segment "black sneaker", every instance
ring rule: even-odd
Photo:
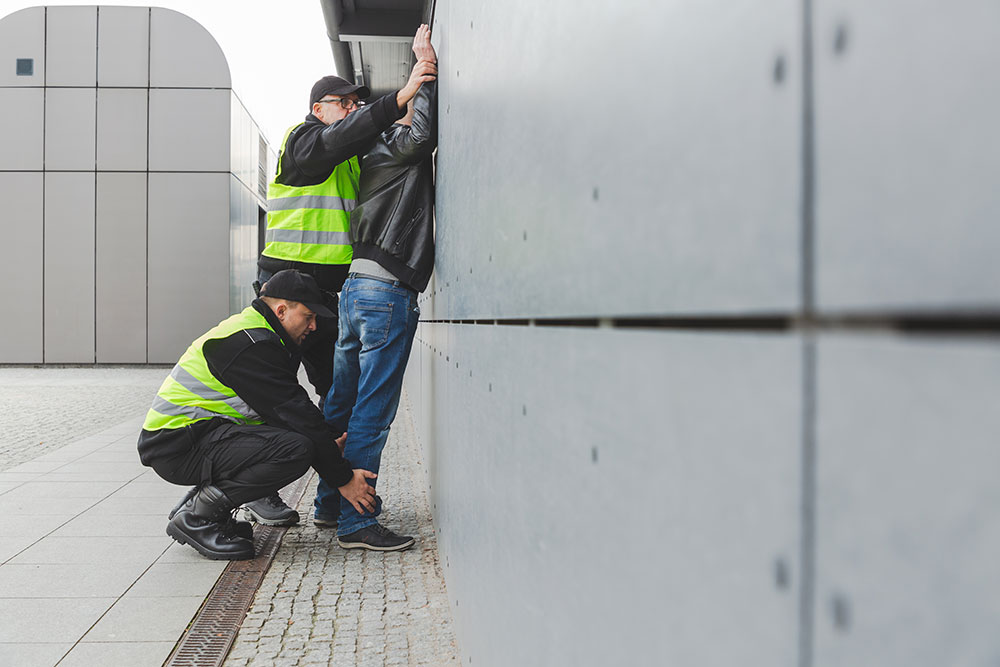
[[[412,546],[415,541],[413,537],[401,536],[377,523],[361,529],[350,534],[338,537],[338,543],[342,548],[349,549],[359,548],[378,551],[397,551],[404,550]]]
[[[255,521],[264,525],[275,526],[290,526],[298,524],[300,518],[298,512],[285,504],[277,492],[269,496],[244,504],[244,518],[250,521]]]

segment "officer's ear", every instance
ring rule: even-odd
[[[287,302],[281,301],[275,305],[274,311],[279,320],[282,322],[289,308]]]

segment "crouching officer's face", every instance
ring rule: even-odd
[[[302,303],[290,301],[279,303],[275,309],[275,314],[281,322],[286,331],[295,342],[300,345],[308,334],[316,329],[316,314]]]

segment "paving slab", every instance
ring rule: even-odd
[[[69,641],[60,643],[0,643],[0,665],[7,665],[21,667],[49,667],[56,664],[73,646]]]
[[[83,643],[77,644],[59,664],[59,667],[125,666],[132,667],[160,667],[173,649],[175,642],[167,641],[165,642],[133,642]]]
[[[183,597],[134,597],[126,595],[118,600],[93,628],[83,636],[81,643],[98,642],[176,642],[204,601],[207,591],[201,591],[198,595]]]
[[[179,563],[156,562],[143,575],[141,579],[128,592],[127,598],[136,597],[143,598],[204,596],[206,591],[212,588],[227,565],[226,561],[211,561],[206,558],[198,561]]]
[[[141,563],[150,564],[169,547],[173,540],[164,534],[162,537],[140,537],[136,536],[120,537],[87,536],[79,537],[68,537],[46,536],[8,562],[13,563],[44,563],[59,564],[70,563],[127,564]]]
[[[5,643],[75,642],[116,602],[116,597],[98,598],[0,598],[0,642]]]
[[[6,598],[89,598],[122,596],[129,589],[148,567],[145,563],[117,564],[113,567],[108,567],[104,564],[80,563],[44,564],[5,563],[0,569],[0,590]]]

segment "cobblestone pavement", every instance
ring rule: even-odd
[[[386,504],[380,522],[398,532],[418,537],[415,546],[404,552],[385,553],[341,549],[336,542],[335,530],[316,528],[311,521],[311,506],[317,480],[315,476],[298,508],[304,523],[288,532],[244,622],[225,667],[320,665],[460,665],[443,575],[437,558],[436,540],[426,493],[426,480],[408,406],[403,401],[383,455],[378,489]]]
[[[88,367],[0,367],[0,472],[107,428],[109,424],[115,424],[145,413],[169,368]]]

